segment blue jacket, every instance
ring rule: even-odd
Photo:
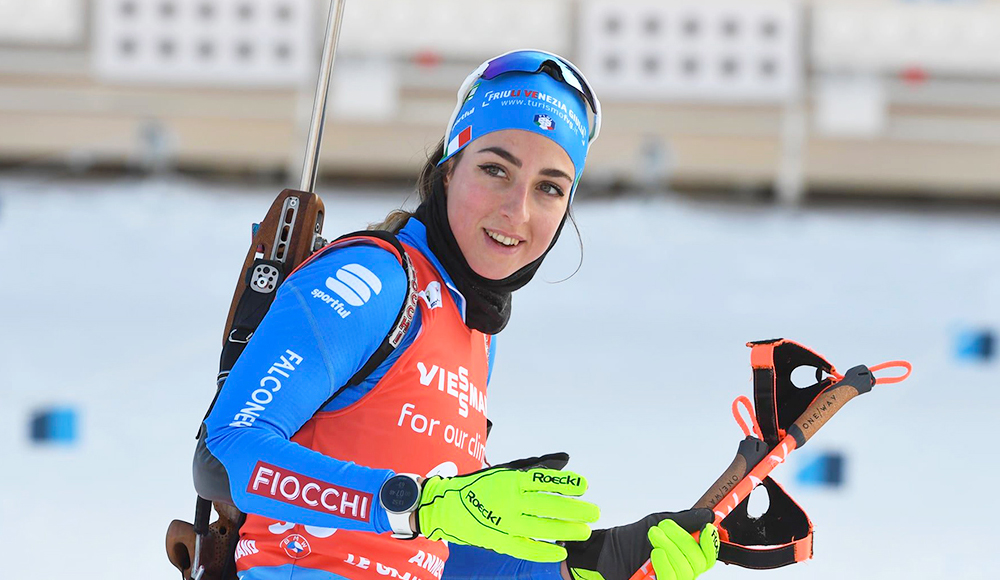
[[[332,397],[370,358],[390,330],[406,296],[406,275],[393,254],[372,245],[353,245],[328,252],[289,277],[279,289],[272,306],[232,370],[205,423],[207,451],[221,464],[228,486],[229,497],[214,497],[199,486],[199,493],[208,499],[230,501],[243,511],[281,520],[316,526],[382,532],[391,531],[384,509],[375,504],[370,522],[361,522],[282,503],[246,492],[253,467],[259,460],[300,474],[376,495],[381,486],[394,473],[335,459],[293,443],[290,439],[316,412],[336,410],[351,405],[372,389],[413,341],[420,326],[419,311],[401,345],[360,384]],[[487,578],[560,578],[558,564],[538,564],[518,560],[486,550],[452,544],[444,575],[444,579]],[[378,277],[383,287],[362,306],[334,308],[303,293],[322,285],[328,276],[346,264],[362,264]],[[412,217],[398,235],[400,241],[420,250],[440,273],[463,314],[466,302],[428,246],[424,224]],[[489,356],[492,370],[496,341],[494,337]]]

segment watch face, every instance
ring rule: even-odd
[[[380,493],[380,500],[385,509],[391,512],[400,513],[411,511],[417,503],[419,490],[416,482],[412,479],[403,475],[396,475],[388,480],[382,487]]]

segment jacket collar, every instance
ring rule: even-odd
[[[397,233],[397,237],[400,241],[417,249],[428,259],[444,281],[457,305],[464,322],[466,315],[466,299],[456,287],[450,275],[429,247],[427,240],[426,226],[415,217],[410,217],[402,229]]]

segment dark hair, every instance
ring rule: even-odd
[[[419,203],[423,203],[430,197],[436,182],[442,182],[445,176],[451,168],[461,157],[464,150],[460,150],[446,163],[438,165],[437,161],[444,156],[445,145],[443,137],[428,157],[420,172],[416,187]],[[388,214],[382,222],[374,223],[369,225],[368,230],[381,230],[396,233],[403,227],[408,219],[413,216],[413,212],[402,209],[395,209]]]

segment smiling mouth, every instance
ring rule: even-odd
[[[521,241],[513,238],[508,237],[498,233],[488,230],[489,229],[484,229],[488,236],[495,241],[507,247],[513,247],[518,245]]]

